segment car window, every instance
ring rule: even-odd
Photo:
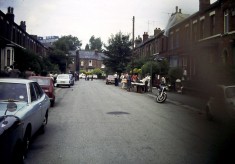
[[[58,75],[58,77],[56,78],[61,79],[69,79],[69,76],[67,75]]]
[[[0,83],[0,100],[6,100],[10,99],[22,101],[26,101],[27,103],[28,98],[27,93],[27,89],[26,84],[14,83]]]
[[[30,90],[31,100],[32,102],[37,100],[37,96],[34,88],[33,83],[30,83]]]
[[[43,93],[43,92],[41,88],[38,83],[33,83],[35,88],[36,94],[38,99],[42,97]]]
[[[50,85],[50,80],[49,79],[35,78],[30,78],[30,80],[32,80],[36,82],[40,85]]]

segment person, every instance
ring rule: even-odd
[[[122,89],[126,88],[127,81],[126,77],[122,72],[121,78],[120,76],[122,87],[121,86]]]
[[[131,77],[127,72],[126,76],[127,82],[127,91],[130,91],[131,87]]]
[[[115,81],[115,86],[118,86],[118,80],[117,71],[114,75]]]

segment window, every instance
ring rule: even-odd
[[[175,47],[178,48],[179,46],[179,30],[176,31],[175,42]]]
[[[205,29],[204,24],[204,20],[203,18],[200,22],[200,39],[203,39],[204,37],[204,31]]]
[[[92,66],[92,60],[89,60],[89,66]]]
[[[211,36],[215,34],[215,15],[211,15],[210,18],[210,34]]]
[[[30,83],[30,88],[31,102],[32,102],[37,100],[37,96],[34,89],[33,83]]]
[[[7,66],[10,66],[11,55],[10,50],[7,50]]]
[[[84,61],[81,61],[81,66],[84,66]]]
[[[42,97],[43,96],[43,92],[41,88],[38,84],[39,83],[34,83],[33,82],[36,93],[38,99]]]
[[[192,38],[195,43],[197,40],[197,23],[195,23],[194,22],[193,27],[192,31],[193,29],[192,34]]]
[[[229,12],[227,9],[224,13],[224,33],[228,33],[229,31]]]
[[[190,38],[189,26],[186,26],[185,29],[185,36],[184,34],[185,38],[185,44],[189,44]]]

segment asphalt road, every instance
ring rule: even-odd
[[[61,88],[57,89],[55,107],[51,108],[49,114],[49,121],[45,133],[34,136],[32,143],[29,149],[28,155],[24,162],[28,164],[108,164],[112,163],[117,164],[143,164],[170,163],[177,164],[188,163],[192,164],[215,163],[219,159],[225,162],[225,157],[222,150],[227,149],[225,142],[230,135],[230,131],[219,123],[207,121],[205,117],[183,107],[169,102],[163,104],[159,104],[146,94],[141,94],[133,92],[129,92],[113,85],[106,85],[104,81],[100,80],[89,81],[81,80],[76,82],[74,86],[70,88]]]

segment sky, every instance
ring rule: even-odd
[[[101,41],[107,44],[108,40],[111,36],[121,32],[126,35],[130,34],[132,39],[133,19],[135,15],[134,34],[136,38],[139,34],[142,38],[143,32],[148,32],[149,35],[153,35],[155,27],[164,30],[166,26],[171,13],[174,13],[176,6],[185,14],[193,14],[199,10],[199,0],[0,0],[0,10],[6,14],[9,6],[14,8],[15,22],[19,25],[21,21],[26,21],[26,29],[27,33],[43,37],[48,36],[60,36],[71,35],[76,37],[82,41],[82,49],[84,49],[85,45],[89,43],[89,40],[94,34],[95,38],[101,38]],[[211,0],[212,4],[217,0]]]

